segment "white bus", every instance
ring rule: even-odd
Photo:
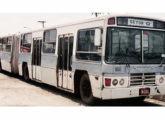
[[[156,19],[134,16],[115,15],[113,16],[108,16],[96,18],[80,22],[57,26],[51,28],[32,31],[18,35],[0,37],[0,69],[20,75],[27,81],[32,80],[39,82],[48,84],[69,92],[80,94],[82,101],[87,104],[91,105],[95,103],[96,98],[104,100],[130,98],[138,98],[142,101],[146,96],[153,95],[165,95],[165,21]]]

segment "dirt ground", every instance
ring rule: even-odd
[[[44,85],[41,88],[41,85],[36,85],[39,83],[27,83],[17,78],[12,77],[5,74],[0,73],[0,106],[80,106],[81,104],[81,102],[74,102],[77,100],[68,99],[69,95],[74,96],[69,93],[65,93],[65,95],[64,96],[60,95],[64,93],[58,92],[58,90],[52,90],[56,88],[52,87],[51,87],[47,90],[43,89]]]
[[[23,81],[21,77],[15,77],[11,76],[11,74],[4,72],[2,73],[0,73],[0,106],[86,106],[86,105],[82,103],[81,99],[73,94],[60,90],[59,90],[54,87],[48,85],[35,82],[34,81],[28,82]],[[165,106],[165,102],[163,102],[151,99],[145,99],[145,101],[143,102],[133,102],[133,103],[128,100],[122,101],[113,100],[105,101],[98,101],[97,106]]]

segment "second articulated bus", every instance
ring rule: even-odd
[[[0,69],[20,75],[27,81],[30,79],[39,82],[45,83],[66,91],[80,94],[82,101],[90,105],[95,102],[96,98],[104,100],[127,98],[139,98],[143,99],[147,96],[152,95],[164,95],[165,93],[165,21],[156,19],[134,16],[120,16],[110,16],[102,17],[75,23],[52,27],[52,28],[38,30],[20,34],[18,35],[5,36],[0,38]]]

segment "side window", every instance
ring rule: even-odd
[[[44,32],[43,48],[43,53],[46,53],[51,54],[55,53],[56,40],[57,30],[48,30]]]
[[[78,33],[77,48],[77,50],[76,55],[78,59],[87,60],[100,61],[101,59],[101,46],[103,45],[97,46],[94,45],[95,33],[95,29],[88,29],[86,30],[80,30]],[[100,39],[102,42],[102,37]]]
[[[2,38],[2,51],[4,51],[5,53],[6,50],[7,38]]]
[[[2,43],[3,39],[1,37],[0,40],[0,51],[3,51],[3,41]]]
[[[11,37],[7,37],[1,38],[0,43],[0,51],[8,52],[12,52],[11,51],[12,37],[11,35]]]
[[[31,45],[32,39],[32,35],[33,34],[30,33],[22,35],[21,45],[21,49],[20,49],[22,53],[30,53],[31,51]]]
[[[6,37],[7,41],[5,47],[5,51],[7,52],[11,52],[11,46],[13,37],[12,36],[7,38]]]

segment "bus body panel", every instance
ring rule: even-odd
[[[2,53],[1,60],[2,69],[6,71],[11,72],[11,53],[7,52],[3,52],[5,53]]]
[[[57,86],[56,77],[56,70],[55,69],[42,67],[41,70],[41,72],[42,82],[56,87]]]
[[[100,20],[92,21],[84,23],[73,25],[57,28],[57,38],[60,35],[69,34],[67,33],[72,33],[74,36],[73,52],[72,63],[72,70],[71,75],[72,73],[72,78],[69,78],[69,80],[68,85],[71,90],[74,90],[74,76],[75,70],[78,70],[76,69],[87,71],[89,75],[90,78],[91,76],[92,75],[101,75],[101,61],[99,62],[99,66],[97,62],[96,65],[91,63],[88,64],[87,61],[83,62],[82,60],[77,60],[75,56],[76,52],[77,44],[77,34],[79,30],[85,29],[89,29],[93,28],[102,27],[103,29],[104,25],[104,21],[105,23],[104,19],[102,19]],[[95,82],[91,82],[91,83],[92,88],[96,88],[95,87]],[[99,93],[94,91],[93,90],[94,95],[101,97],[100,96],[102,95],[96,95]],[[57,42],[56,45],[56,55],[58,50],[57,44],[58,46],[58,41],[55,42]],[[101,84],[98,85],[96,82],[96,84],[97,84],[100,88]],[[100,79],[98,80],[99,82],[100,84]],[[90,81],[94,81],[92,80],[90,79]],[[66,83],[65,86],[67,86]]]
[[[56,69],[57,60],[57,56],[53,55],[46,55],[42,54],[41,59],[41,67],[47,68]]]
[[[70,92],[75,92],[74,80],[75,72],[78,70],[85,71],[88,75],[90,80],[93,96],[97,98],[104,99],[116,99],[123,98],[140,97],[139,93],[139,89],[144,88],[150,88],[150,95],[158,95],[165,94],[165,84],[159,85],[159,80],[161,76],[160,74],[165,71],[165,65],[161,66],[159,64],[151,65],[141,64],[137,65],[131,64],[129,68],[126,64],[109,64],[104,62],[105,54],[106,36],[106,32],[108,20],[109,17],[101,19],[93,19],[92,21],[88,21],[76,24],[65,25],[52,28],[57,30],[56,43],[56,48],[55,53],[50,55],[48,54],[44,54],[42,50],[43,50],[43,43],[41,47],[41,65],[33,65],[32,63],[33,49],[34,39],[39,39],[42,44],[43,42],[44,34],[44,30],[46,31],[47,29],[32,32],[32,38],[31,53],[19,53],[19,75],[23,76],[22,69],[23,63],[27,63],[29,72],[29,77],[33,80],[39,81],[56,87],[60,89],[63,89]],[[98,62],[94,61],[81,60],[76,57],[78,38],[78,33],[80,30],[96,28],[100,28],[100,26],[103,30],[102,49],[101,61]],[[59,36],[71,34],[72,33],[73,39],[73,47],[72,66],[71,64],[72,70],[66,73],[68,78],[69,79],[62,81],[65,83],[58,83],[57,63],[59,56],[58,57],[59,41]],[[155,77],[155,86],[144,85],[138,86],[130,86],[131,76],[134,73],[154,73]],[[11,67],[10,63],[11,55],[10,53],[2,52],[1,55],[1,59],[2,69],[11,72]],[[117,80],[124,79],[125,81],[124,86],[105,86],[105,78],[114,79],[119,79]],[[113,27],[118,25],[108,25]],[[118,27],[123,27],[122,25]],[[63,86],[64,88],[60,87]],[[131,27],[134,28],[136,27]]]
[[[19,61],[18,59],[19,67],[18,65],[19,71],[19,75],[23,76],[21,75],[23,75],[22,70],[23,72],[22,66],[23,68],[23,63],[27,63],[28,66],[29,76],[32,80],[31,66],[31,62],[32,58],[31,53],[20,53],[19,56]]]
[[[57,86],[56,77],[56,68],[57,60],[57,56],[53,55],[48,55],[42,54],[41,59],[41,70],[42,68],[41,73],[41,81],[44,83],[46,83],[53,86]]]
[[[112,89],[106,88],[101,91],[101,99],[105,100],[114,99],[119,99],[138,97],[142,96],[143,95],[139,95],[139,89],[144,88],[150,88],[150,95],[163,95],[165,94],[164,90],[165,92],[165,87],[163,86],[144,86],[146,87],[140,86],[135,86],[137,87],[123,88],[116,88]]]

